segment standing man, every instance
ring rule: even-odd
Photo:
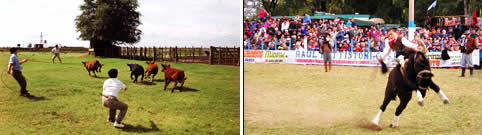
[[[470,37],[470,32],[468,29],[461,38],[461,40],[460,49],[462,54],[461,65],[462,72],[460,77],[464,77],[466,66],[468,66],[470,71],[470,75],[472,78],[473,72],[472,56],[471,55],[473,51],[476,47],[476,41],[474,38]]]
[[[104,107],[110,108],[109,109],[109,121],[114,123],[114,127],[118,127],[121,128],[125,126],[121,123],[127,111],[128,107],[128,105],[118,100],[118,92],[122,89],[126,91],[127,91],[127,89],[125,85],[119,80],[117,78],[118,73],[117,69],[112,69],[108,71],[108,74],[110,78],[104,81],[103,90],[103,95],[102,99]],[[116,110],[120,110],[119,114],[116,117]]]
[[[304,21],[304,23],[309,23],[307,22],[311,23],[311,19],[309,15],[307,14],[305,14]]]
[[[52,60],[53,64],[55,64],[54,59],[55,61],[56,56],[59,60],[60,64],[62,64],[62,62],[60,56],[60,49],[57,44],[56,46],[55,44],[55,48],[52,49],[53,54],[54,52],[54,57],[53,55]]]
[[[29,60],[25,59],[21,61],[19,61],[19,59],[17,56],[17,48],[10,48],[10,50],[11,54],[7,73],[10,74],[13,69],[12,75],[16,80],[19,84],[21,88],[20,92],[20,96],[28,97],[32,97],[28,92],[26,89],[27,83],[24,76],[22,74],[21,69],[22,69],[21,65]]]
[[[322,46],[321,48],[323,52],[323,56],[325,69],[325,72],[331,71],[332,63],[332,59],[331,55],[333,44],[334,43],[330,40],[332,40],[330,36],[330,34],[327,34],[324,41],[322,41]],[[327,67],[329,63],[329,69],[328,71]]]

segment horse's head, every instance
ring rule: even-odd
[[[415,52],[413,59],[414,61],[414,70],[416,74],[416,79],[418,86],[419,89],[424,89],[422,90],[428,89],[428,88],[432,81],[431,79],[434,75],[431,72],[430,65],[429,61],[422,52]]]
[[[170,69],[170,64],[161,64],[162,68],[161,72],[165,72],[169,67]]]

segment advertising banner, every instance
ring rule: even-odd
[[[317,51],[289,50],[291,51],[281,50],[244,50],[244,62],[249,63],[268,63],[291,64],[324,64],[323,58],[323,54]],[[363,66],[379,66],[378,58],[381,57],[381,52],[349,52],[345,51],[343,52],[337,52],[331,53],[333,65],[340,65]],[[450,59],[446,60],[441,60],[441,52],[428,52],[426,55],[429,60],[432,67],[459,67],[462,55],[460,52],[448,52]],[[392,67],[396,66],[397,62],[395,60],[395,53],[391,53],[385,61],[388,67]],[[474,65],[480,65],[479,58],[480,60],[479,50],[475,50],[472,54],[472,60]]]

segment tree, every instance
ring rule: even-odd
[[[272,11],[276,9],[278,5],[280,0],[261,0],[263,6],[268,13],[272,13]]]
[[[114,45],[125,44],[123,43],[132,44],[138,42],[142,33],[143,32],[137,28],[141,23],[139,18],[141,14],[136,9],[138,8],[138,4],[137,0],[84,0],[84,4],[80,6],[81,14],[75,18],[76,27],[76,31],[80,32],[79,39],[84,40],[90,40],[90,48],[94,48],[95,54],[97,56],[101,56],[116,57],[120,55],[116,53],[112,54],[112,48],[118,48]]]

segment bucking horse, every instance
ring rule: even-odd
[[[442,91],[432,80],[433,75],[430,66],[429,61],[423,53],[406,47],[403,51],[408,55],[404,58],[409,58],[402,69],[400,63],[390,72],[385,92],[384,100],[377,115],[371,122],[377,127],[381,115],[385,110],[390,101],[396,99],[396,95],[400,98],[400,103],[396,110],[394,119],[390,127],[394,128],[398,126],[399,117],[402,112],[406,107],[412,96],[412,92],[416,90],[419,105],[423,107],[423,99],[425,96],[426,92],[429,88],[433,89],[437,93],[438,93],[444,104],[449,104],[449,101],[447,97]]]

